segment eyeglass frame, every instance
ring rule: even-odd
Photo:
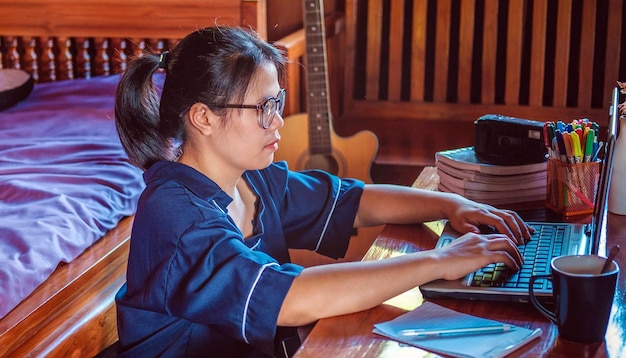
[[[274,118],[276,114],[282,115],[285,107],[286,91],[283,87],[278,93],[277,96],[272,96],[265,98],[262,102],[255,105],[237,104],[233,104],[215,105],[216,108],[244,109],[256,109],[258,112],[258,123],[260,127],[264,129],[268,129],[273,122]],[[275,103],[275,109],[268,121],[267,125],[264,125],[263,121],[263,117],[265,112],[264,107],[272,101]]]

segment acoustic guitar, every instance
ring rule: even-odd
[[[307,89],[307,113],[293,115],[286,118],[284,127],[280,129],[281,139],[278,150],[275,154],[275,161],[286,160],[292,170],[321,169],[339,176],[359,179],[367,183],[372,183],[370,174],[371,166],[378,148],[377,137],[371,131],[361,131],[350,137],[343,138],[335,134],[332,128],[332,119],[330,107],[326,52],[326,37],[323,22],[323,0],[303,0],[304,23],[306,36],[305,53]],[[379,226],[359,229],[351,240],[346,256],[342,261],[359,261],[383,227]],[[312,266],[330,263],[334,260],[311,251],[290,249],[290,255],[293,262],[306,266]]]
[[[285,126],[280,130],[281,140],[278,150],[275,154],[275,160],[286,160],[292,170],[321,169],[339,176],[355,178],[371,183],[370,169],[379,144],[376,137],[371,131],[361,131],[350,137],[341,137],[334,133],[332,126],[332,118],[330,106],[327,66],[326,38],[324,24],[323,0],[303,0],[304,25],[306,37],[305,56],[307,87],[307,113],[293,115],[285,118]]]

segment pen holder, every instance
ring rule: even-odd
[[[597,195],[597,187],[600,170],[600,161],[571,164],[567,164],[555,159],[548,159],[547,168],[546,206],[552,210],[566,216],[585,214],[593,213],[595,200]]]

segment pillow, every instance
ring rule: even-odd
[[[34,85],[34,80],[32,76],[23,70],[15,69],[0,69],[0,110],[6,109],[16,104],[26,98],[32,90]]]

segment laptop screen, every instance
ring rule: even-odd
[[[608,194],[610,186],[610,182],[613,166],[614,149],[617,133],[619,94],[619,90],[616,86],[612,93],[611,105],[609,109],[609,119],[607,129],[606,142],[602,167],[598,185],[597,202],[595,206],[591,229],[592,235],[592,254],[598,254],[599,246],[603,232],[605,232],[605,220],[607,211],[608,199]]]

